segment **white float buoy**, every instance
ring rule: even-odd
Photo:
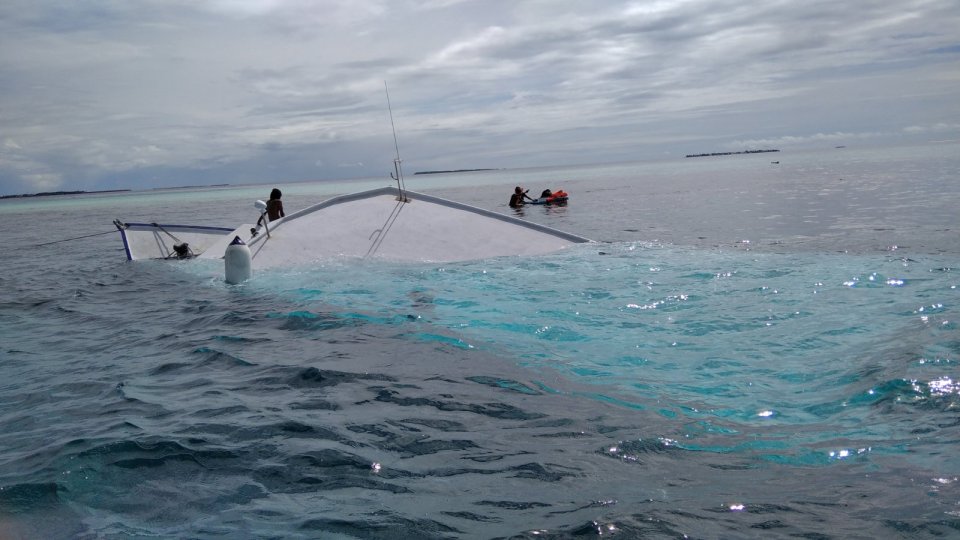
[[[249,248],[238,235],[227,247],[224,254],[225,272],[225,281],[230,284],[235,284],[240,283],[250,278],[252,274],[252,256]]]

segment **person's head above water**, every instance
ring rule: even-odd
[[[270,198],[271,199],[279,199],[283,196],[280,190],[276,188],[275,188],[271,191]]]
[[[519,186],[518,185],[515,189],[515,193],[520,194],[522,193],[522,188]]]

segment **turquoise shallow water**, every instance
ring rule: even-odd
[[[915,261],[889,255],[874,256],[757,254],[741,251],[703,251],[658,245],[625,242],[599,246],[580,246],[566,253],[524,261],[510,259],[427,267],[380,265],[360,270],[353,264],[331,264],[312,271],[275,272],[259,276],[257,285],[297,304],[305,317],[320,305],[358,314],[374,313],[381,324],[408,318],[424,339],[435,339],[439,328],[457,337],[453,344],[516,359],[526,369],[548,368],[582,385],[581,397],[646,411],[680,422],[675,436],[688,448],[729,453],[747,437],[775,440],[767,458],[797,465],[825,464],[850,452],[900,452],[914,443],[913,424],[895,431],[887,424],[871,425],[877,404],[890,403],[906,408],[951,405],[957,393],[954,341],[958,335],[951,305],[957,296],[957,277],[949,258],[934,256]],[[837,442],[855,425],[855,441]],[[368,278],[357,284],[358,270]],[[698,424],[697,432],[687,432],[691,423]],[[800,438],[793,429],[807,427]]]
[[[523,208],[520,216],[598,240],[550,256],[437,265],[328,260],[310,268],[264,271],[242,286],[226,286],[216,262],[126,262],[113,234],[39,247],[41,243],[108,230],[112,218],[219,225],[249,221],[250,199],[265,196],[270,186],[205,189],[1,202],[0,225],[11,250],[0,279],[0,536],[18,538],[240,537],[317,538],[458,538],[607,536],[633,538],[941,537],[960,534],[960,461],[955,450],[960,432],[957,203],[960,199],[957,148],[863,150],[767,156],[409,177],[407,186],[505,213],[511,186],[562,187],[572,195],[568,208]],[[283,184],[288,209],[384,182]]]

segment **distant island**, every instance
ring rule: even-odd
[[[116,189],[114,190],[86,191],[65,191],[43,192],[32,194],[6,195],[0,195],[0,199],[37,197],[51,196],[70,195],[93,194],[124,192],[132,191],[129,189]]]
[[[413,173],[416,175],[437,174],[452,173],[474,172],[483,171],[499,170],[500,169],[488,168],[482,168],[478,169],[469,169],[447,170],[425,171],[420,171]]]
[[[778,149],[763,149],[759,150],[747,150],[735,152],[719,152],[713,153],[691,154],[684,156],[688,158],[695,157],[702,157],[723,156],[728,155],[751,154],[762,153],[777,152],[781,151]]]

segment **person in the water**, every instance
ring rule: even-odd
[[[528,190],[523,190],[520,186],[516,186],[514,194],[510,198],[509,206],[512,208],[517,208],[523,206],[524,202],[524,199],[527,199],[531,201],[535,200],[528,195],[527,196]]]

